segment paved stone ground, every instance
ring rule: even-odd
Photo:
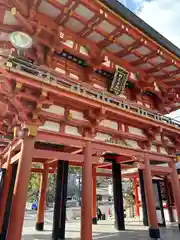
[[[142,225],[142,223],[138,220],[130,219],[126,221],[126,231],[121,232],[117,232],[114,227],[112,221],[100,221],[97,226],[93,226],[93,240],[99,239],[116,240],[145,240],[149,239],[148,236],[148,229]],[[53,238],[51,238],[52,226],[52,212],[46,212],[45,231],[43,232],[38,232],[34,229],[36,214],[30,211],[26,213],[22,240],[49,240]],[[69,220],[66,225],[66,239],[68,240],[72,239],[73,240],[80,240],[80,222],[77,220]],[[180,233],[178,230],[176,225],[173,226],[169,226],[166,228],[161,228],[161,239],[166,240],[180,240]]]

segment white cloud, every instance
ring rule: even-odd
[[[151,26],[163,35],[172,42],[179,47],[180,47],[180,24],[179,26],[180,20],[180,0],[156,0],[148,1],[150,2],[144,1],[142,4],[142,0],[134,0],[134,2],[138,2],[137,1],[141,2],[140,6],[142,7],[138,13],[139,17],[141,18]]]
[[[149,24],[151,26],[169,40],[177,46],[180,47],[180,0],[152,0],[148,2],[144,0],[143,5],[141,1],[142,0],[134,0],[134,2],[140,1],[141,2],[140,9],[138,13],[139,17]],[[180,110],[173,112],[167,116],[174,118],[179,121],[180,121]]]

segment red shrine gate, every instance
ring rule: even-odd
[[[19,5],[16,0],[8,4],[2,1],[3,35],[6,41],[2,41],[1,85],[0,89],[1,105],[1,130],[2,136],[11,138],[10,142],[3,140],[1,146],[2,150],[0,162],[2,169],[6,169],[0,201],[0,234],[10,240],[21,239],[29,176],[31,171],[42,172],[42,181],[36,229],[43,230],[44,224],[44,207],[48,173],[57,171],[56,197],[54,214],[53,233],[53,238],[64,237],[65,231],[65,218],[68,165],[82,166],[83,178],[81,228],[81,240],[92,240],[92,220],[96,224],[96,168],[102,168],[112,169],[114,192],[116,226],[118,230],[125,230],[124,220],[123,201],[121,187],[121,173],[122,169],[136,168],[137,172],[131,175],[140,179],[143,209],[148,217],[149,231],[150,236],[155,239],[160,236],[156,213],[156,207],[152,179],[156,176],[163,176],[172,187],[179,225],[180,225],[180,200],[179,181],[176,169],[176,153],[179,149],[179,131],[180,123],[163,115],[179,107],[179,95],[177,82],[179,78],[180,50],[165,39],[144,23],[144,29],[139,19],[116,1],[90,1],[84,0],[34,1],[31,6],[25,0]],[[14,49],[14,57],[6,54],[12,47],[12,43],[19,42],[20,36],[33,38],[33,46],[22,53],[22,58],[17,57],[20,49]],[[33,163],[42,163],[43,169],[33,169]],[[10,44],[8,34],[13,32]]]

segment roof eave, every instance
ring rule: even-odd
[[[165,48],[170,52],[174,54],[175,56],[180,57],[180,49],[168,40],[145,22],[132,12],[128,9],[122,4],[116,0],[101,0],[102,4],[103,3],[109,8],[117,14],[119,15],[127,21],[143,32],[149,37]]]

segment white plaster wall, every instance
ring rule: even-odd
[[[73,48],[74,42],[70,40],[68,40],[63,43],[63,44],[71,48]]]
[[[65,133],[78,136],[82,136],[79,132],[77,127],[66,125],[65,128]]]
[[[143,105],[143,102],[139,101],[137,101],[137,104],[142,105]]]
[[[77,74],[71,73],[70,72],[69,76],[74,79],[77,80],[79,80],[79,76],[75,75]]]
[[[151,105],[146,103],[145,106],[147,108],[151,108]]]
[[[165,148],[161,147],[160,148],[160,153],[164,154],[168,154]]]
[[[124,140],[118,139],[116,140],[112,140],[111,143],[114,144],[119,145],[119,146],[127,148],[128,147],[126,141]]]
[[[130,126],[128,126],[129,132],[135,134],[139,136],[145,136],[145,135],[142,130],[142,129]]]
[[[117,130],[118,130],[118,123],[114,121],[109,120],[105,119],[107,120],[102,120],[100,124],[100,126],[102,126]]]
[[[83,47],[85,46],[80,46],[80,53],[81,53],[87,56],[89,55],[88,52],[87,48]]]
[[[96,140],[104,141],[109,140],[111,139],[111,135],[106,134],[98,132],[97,133],[95,139]]]
[[[161,135],[156,135],[155,138],[157,141],[161,141]]]
[[[137,141],[131,140],[126,140],[126,141],[128,145],[128,147],[139,149],[140,149],[139,145],[138,145]]]
[[[153,145],[151,147],[151,151],[153,152],[157,152],[157,146]]]
[[[50,106],[47,110],[46,108],[42,108],[43,111],[56,114],[59,115],[64,115],[65,109],[62,107],[55,105]]]
[[[49,121],[45,121],[44,125],[38,128],[45,130],[47,130],[55,132],[59,132],[60,130],[60,124],[55,122]]]
[[[57,67],[56,66],[55,71],[64,75],[66,71],[64,69]]]
[[[82,120],[87,121],[84,117],[83,113],[81,112],[76,111],[72,110],[70,110],[70,114],[72,115],[72,119]]]

